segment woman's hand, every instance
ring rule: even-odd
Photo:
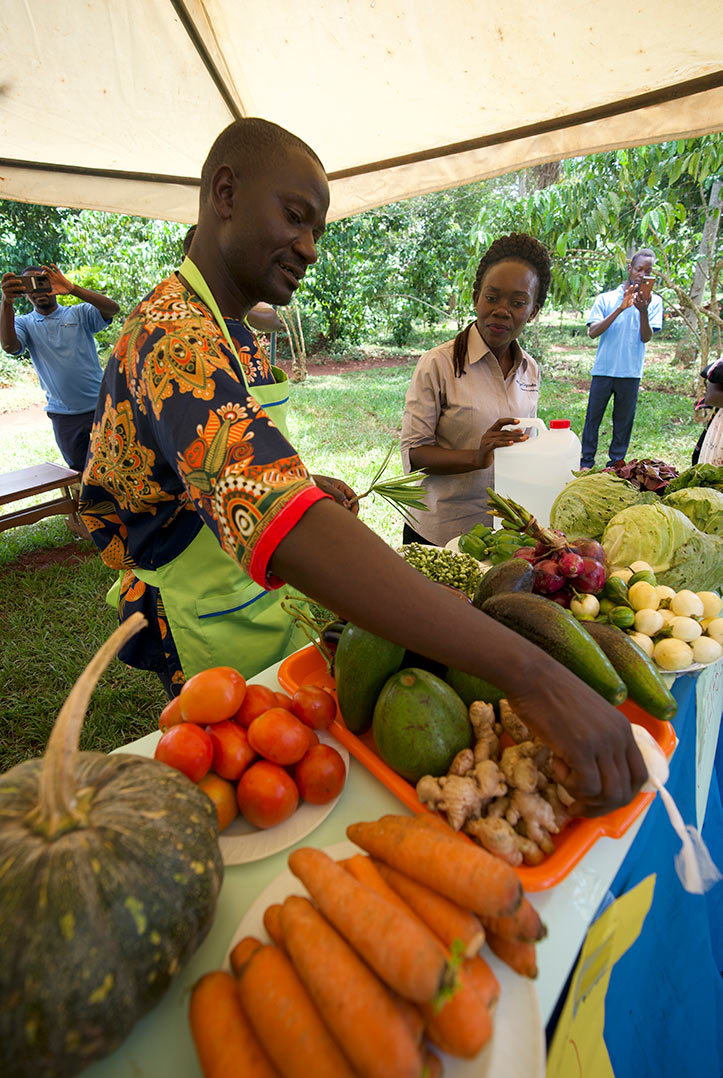
[[[313,475],[312,477],[317,485],[324,493],[329,495],[339,504],[350,511],[355,515],[358,515],[359,509],[357,497],[353,489],[341,480],[320,475]]]
[[[522,430],[501,430],[506,426],[512,424],[519,424],[519,420],[513,417],[506,417],[498,420],[486,431],[482,437],[478,451],[478,468],[489,468],[493,462],[493,454],[495,449],[527,440],[529,436]]]

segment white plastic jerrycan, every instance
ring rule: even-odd
[[[580,468],[581,442],[570,427],[570,420],[551,420],[549,431],[540,418],[520,418],[518,428],[534,428],[527,441],[495,449],[494,454],[494,488],[496,492],[515,501],[531,512],[541,526],[549,526],[549,516],[552,503],[566,484],[574,478],[572,471]],[[501,527],[500,517],[495,517],[495,527]]]

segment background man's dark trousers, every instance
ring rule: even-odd
[[[599,428],[611,395],[614,399],[613,408],[613,432],[608,454],[608,465],[624,459],[628,449],[635,415],[640,379],[605,376],[592,376],[582,440],[581,467],[590,467],[594,465],[597,448]]]

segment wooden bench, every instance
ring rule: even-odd
[[[15,509],[0,516],[0,532],[18,526],[34,523],[46,517],[57,515],[67,515],[69,528],[78,534],[88,535],[78,513],[78,493],[81,473],[49,462],[0,475],[0,506],[7,505],[41,494],[62,489],[62,495],[26,508]]]

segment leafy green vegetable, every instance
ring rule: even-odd
[[[669,483],[666,489],[666,494],[685,488],[704,486],[713,488],[723,492],[723,467],[700,462],[683,472]]]
[[[723,537],[723,493],[711,487],[704,487],[700,486],[681,489],[665,495],[662,500],[663,505],[668,505],[683,512],[700,531]]]
[[[660,499],[656,499],[657,504],[644,504],[630,507],[615,515],[608,524],[602,536],[602,543],[611,568],[624,567],[641,560],[650,564],[658,582],[678,590],[688,588],[694,591],[718,589],[723,582],[723,539],[700,531],[682,511],[663,504]]]
[[[608,522],[615,514],[631,506],[659,500],[656,494],[640,492],[632,483],[608,472],[589,472],[578,477],[566,485],[553,503],[550,514],[551,527],[561,530],[570,541],[582,538],[600,539]]]

